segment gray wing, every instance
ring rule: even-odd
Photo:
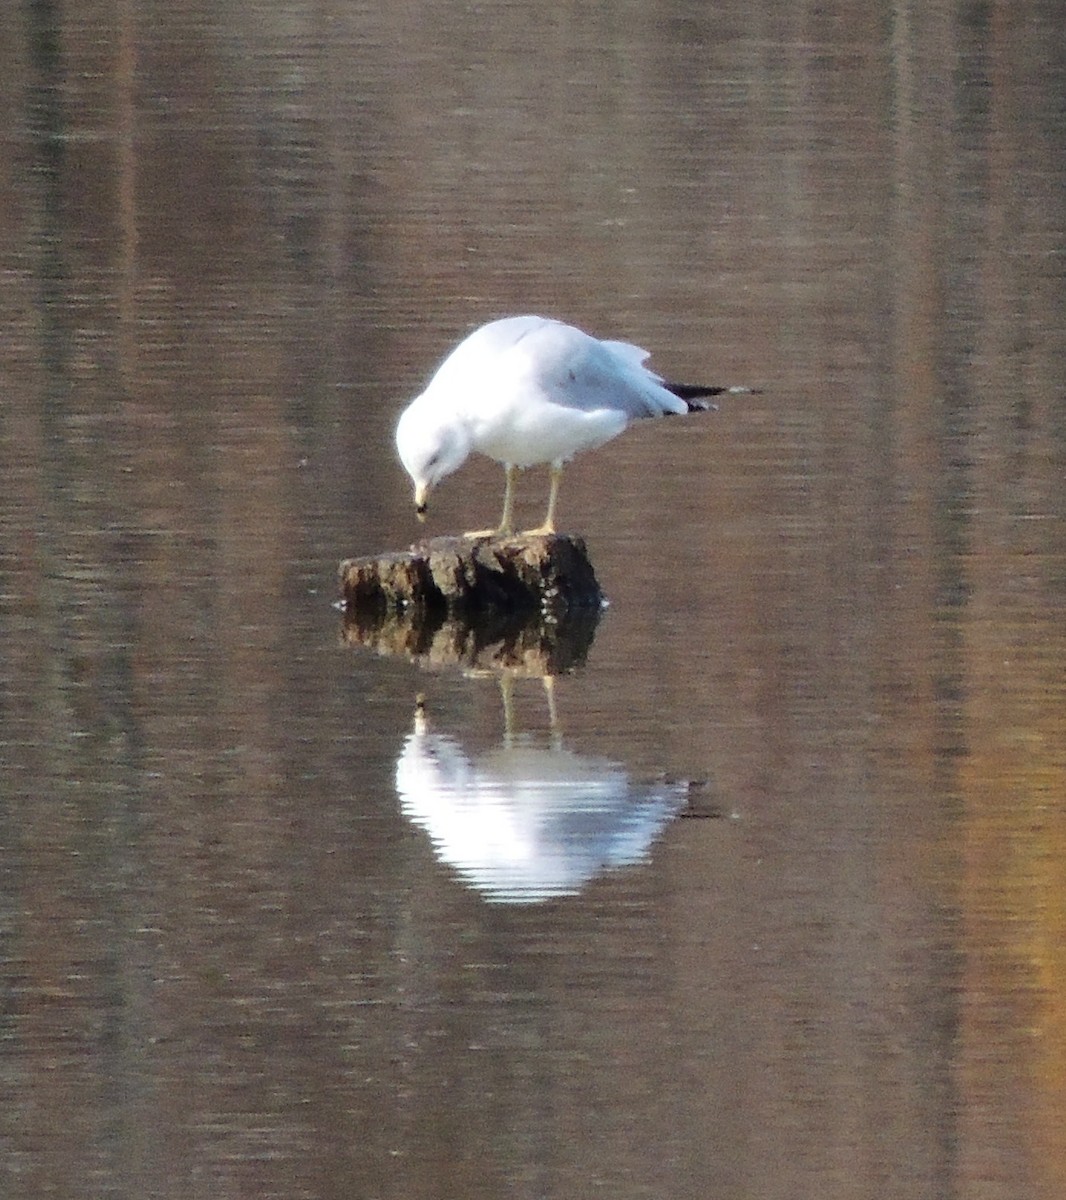
[[[534,320],[538,322],[524,327],[513,343],[514,354],[522,358],[530,383],[552,402],[582,411],[611,410],[622,412],[629,420],[687,411],[687,405],[664,387],[657,376],[642,365],[648,352],[626,343],[601,341],[571,326],[544,319],[514,318],[518,321]]]

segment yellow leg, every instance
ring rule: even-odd
[[[498,537],[510,536],[513,532],[513,498],[515,467],[511,464],[505,464],[505,488],[503,510],[498,528],[475,531],[467,531],[463,536],[469,538]]]
[[[515,467],[511,464],[505,464],[505,488],[503,509],[499,526],[497,533],[502,536],[513,533],[513,510]]]
[[[548,505],[544,522],[537,528],[525,531],[527,535],[533,536],[551,534],[556,532],[554,519],[557,499],[562,470],[562,463],[552,463],[550,470],[550,483]]]

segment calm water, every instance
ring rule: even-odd
[[[1048,1198],[1066,1195],[1066,404],[1066,129],[1061,6],[1050,4],[397,4],[38,2],[0,14],[0,290],[3,393],[0,402],[0,1174],[4,1196],[479,1198]],[[391,438],[396,415],[449,345],[484,318],[542,311],[648,346],[671,376],[764,387],[707,417],[643,427],[574,465],[563,482],[561,523],[585,536],[610,604],[577,668],[546,686],[379,654],[351,643],[333,606],[338,559],[406,545],[417,531]],[[431,533],[494,519],[503,473],[484,462],[444,485]],[[523,480],[520,515],[539,520],[546,480]]]

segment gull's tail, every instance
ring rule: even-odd
[[[727,394],[760,394],[760,389],[743,386],[709,386],[668,382],[664,381],[662,385],[673,394],[685,402],[690,412],[701,411],[715,411],[718,406],[705,398]]]

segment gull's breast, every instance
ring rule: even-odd
[[[540,397],[519,402],[496,410],[490,419],[472,421],[473,445],[478,451],[500,462],[522,467],[567,460],[578,453],[598,447],[623,432],[628,419],[621,410],[607,408],[590,410],[575,409]]]

